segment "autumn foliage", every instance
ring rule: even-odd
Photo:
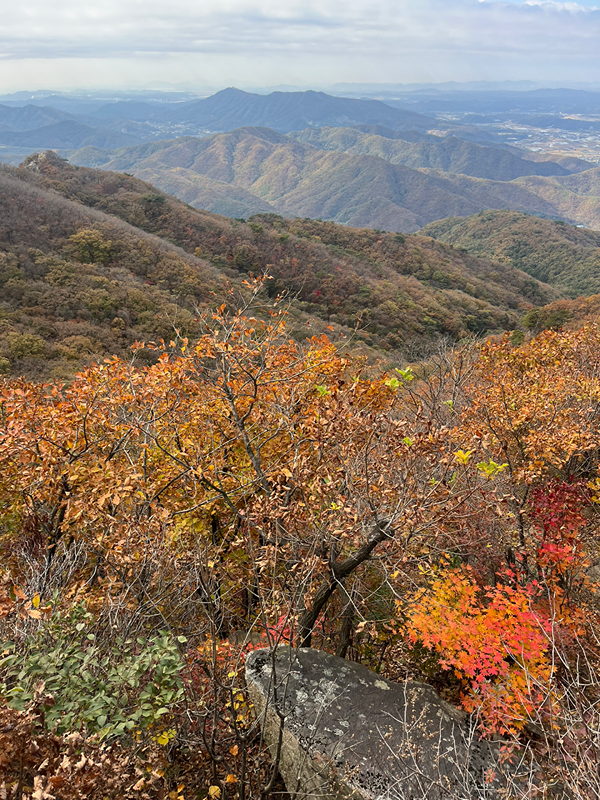
[[[142,369],[116,357],[87,368],[68,385],[5,381],[0,412],[0,489],[2,561],[8,571],[0,590],[0,624],[5,650],[0,669],[5,714],[20,714],[19,731],[33,719],[71,720],[79,747],[90,759],[115,758],[128,777],[127,797],[263,797],[277,790],[276,768],[262,748],[259,729],[243,681],[243,658],[248,649],[281,643],[318,647],[361,661],[392,676],[418,675],[473,715],[481,736],[500,733],[523,744],[533,728],[561,744],[538,749],[550,775],[561,775],[590,741],[586,737],[598,718],[595,572],[597,555],[598,435],[600,332],[594,325],[569,333],[548,332],[516,348],[507,339],[445,352],[423,364],[380,373],[339,351],[323,336],[301,344],[286,336],[284,310],[260,304],[260,281],[233,312],[224,305],[205,324],[201,338],[152,345],[156,363]],[[61,666],[62,653],[83,666],[76,692]],[[30,767],[24,794],[49,790]],[[14,765],[3,765],[9,786],[17,786]],[[69,736],[65,729],[47,724],[48,736]],[[100,696],[108,699],[100,711],[89,711]],[[119,675],[128,677],[127,691],[118,691]]]
[[[507,733],[517,730],[551,699],[552,669],[550,651],[551,624],[545,616],[536,611],[532,587],[525,589],[502,585],[482,591],[475,582],[470,569],[446,570],[440,578],[432,581],[429,592],[414,608],[407,631],[413,641],[420,639],[424,645],[440,653],[440,666],[444,669],[451,669],[468,690],[463,699],[464,709],[479,714],[483,730]]]

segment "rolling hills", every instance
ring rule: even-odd
[[[268,272],[266,291],[271,297],[285,291],[292,299],[290,310],[291,330],[301,337],[333,328],[332,337],[352,337],[353,347],[365,346],[370,354],[399,359],[428,347],[441,335],[457,339],[471,332],[482,333],[512,329],[526,310],[558,299],[558,292],[513,268],[481,259],[425,237],[388,234],[312,220],[286,220],[271,213],[255,217],[247,224],[194,209],[131,176],[70,166],[52,153],[30,157],[22,167],[0,169],[0,368],[36,377],[67,376],[88,360],[125,352],[135,339],[171,338],[175,329],[193,337],[198,330],[198,314],[228,298],[228,284],[239,292],[247,275]]]
[[[30,104],[20,107],[9,107],[0,103],[0,131],[9,131],[13,132],[39,129],[65,120],[69,120],[73,118],[71,114],[49,107],[42,107]]]
[[[509,181],[495,181],[431,169],[413,169],[375,156],[326,151],[266,128],[241,128],[228,133],[217,134],[201,139],[187,137],[110,151],[87,147],[70,155],[73,164],[129,172],[179,197],[192,205],[218,213],[230,213],[229,186],[237,193],[236,207],[242,217],[254,212],[256,201],[269,204],[270,209],[280,214],[326,219],[350,225],[413,233],[430,222],[452,216],[468,216],[485,209],[511,209],[600,228],[600,169],[556,177],[528,176]],[[242,189],[257,200],[240,194]],[[534,169],[547,165],[532,163]]]
[[[562,156],[556,153],[548,153],[527,151],[523,151],[523,158],[528,160],[537,162],[552,161],[565,169],[568,173],[573,174],[586,171],[596,167],[596,164],[584,160],[573,156]]]
[[[26,149],[44,148],[59,149],[79,148],[89,146],[104,148],[116,148],[136,143],[137,138],[129,134],[108,130],[98,127],[93,127],[74,120],[66,119],[50,124],[23,131],[8,131],[0,130],[0,145],[4,145]]]
[[[524,271],[542,281],[552,284],[571,297],[600,293],[600,233],[591,230],[581,229],[562,223],[508,211],[488,211],[466,218],[452,218],[433,223],[423,229],[421,233],[466,250],[480,257],[511,265]]]
[[[415,169],[428,168],[498,181],[510,181],[522,176],[533,175],[553,176],[569,174],[569,170],[551,161],[535,162],[527,160],[507,149],[485,146],[451,136],[444,138],[429,136],[424,141],[402,141],[402,135],[378,125],[376,133],[353,128],[333,128],[307,129],[290,135],[297,140],[308,143],[323,150],[341,152],[353,155],[367,155],[376,156],[394,164],[401,164]]]

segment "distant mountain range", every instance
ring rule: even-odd
[[[366,100],[331,96],[321,92],[276,92],[262,96],[230,87],[207,98],[174,102],[162,102],[131,99],[99,104],[83,98],[79,104],[71,98],[44,97],[23,106],[0,105],[0,146],[15,148],[38,148],[65,149],[90,145],[115,147],[177,136],[229,131],[244,126],[267,127],[283,133],[326,126],[381,125],[394,130],[409,130],[424,133],[438,127],[439,123],[432,117],[396,108],[378,100]],[[461,138],[496,142],[495,135],[472,126],[444,121],[443,128],[452,130]],[[62,107],[56,108],[48,104],[55,101]]]
[[[116,148],[135,143],[138,138],[131,135],[104,129],[100,127],[92,127],[70,119],[65,119],[55,123],[22,131],[14,131],[0,130],[0,145],[6,145],[12,147],[38,149],[66,149],[90,146],[106,148]]]
[[[65,120],[70,120],[73,118],[71,114],[51,107],[42,107],[32,104],[19,107],[13,107],[0,105],[0,131],[27,131],[41,128],[61,122]]]
[[[362,100],[331,96],[321,92],[274,92],[268,95],[251,94],[232,87],[205,99],[183,104],[171,112],[171,120],[182,123],[191,124],[209,131],[225,131],[244,126],[265,127],[284,132],[325,125],[372,124],[383,124],[395,129],[428,130],[435,126],[435,121],[430,117],[397,109],[376,100]]]
[[[312,131],[293,138],[269,129],[245,127],[228,133],[212,135],[203,139],[184,138],[110,151],[87,147],[70,155],[73,164],[130,172],[197,207],[244,218],[266,207],[284,215],[330,219],[344,224],[412,233],[432,221],[450,216],[468,216],[486,208],[511,209],[549,217],[558,217],[600,229],[600,168],[569,175],[564,167],[547,162],[529,162],[493,148],[462,148],[460,142],[413,142],[412,150],[400,140],[349,131],[349,152],[325,150],[298,139],[315,135]],[[402,156],[419,164],[443,162],[446,168],[458,169],[460,161],[481,174],[500,174],[505,178],[522,169],[526,175],[515,180],[494,180],[432,169],[416,169],[372,155],[351,152],[364,146],[391,157]],[[319,131],[316,139],[342,147],[344,134]],[[554,178],[532,173],[541,171],[555,172]]]
[[[45,125],[67,118],[85,124],[138,135],[138,141],[146,141],[162,134],[197,134],[201,132],[221,132],[244,126],[268,127],[283,132],[313,127],[380,124],[396,130],[411,129],[425,131],[440,127],[464,139],[500,142],[496,134],[478,127],[479,123],[490,124],[489,114],[543,127],[557,125],[568,131],[597,129],[597,120],[569,119],[564,115],[597,115],[600,111],[600,92],[574,89],[528,88],[533,85],[525,82],[504,88],[481,82],[463,86],[448,84],[437,86],[337,86],[331,95],[320,91],[274,91],[267,94],[228,88],[207,97],[195,97],[191,92],[134,92],[109,95],[104,93],[82,95],[22,92],[0,98],[0,130],[8,110],[31,106],[45,109],[52,118]],[[18,124],[13,130],[27,130],[31,126]]]

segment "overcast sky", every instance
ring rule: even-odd
[[[556,2],[545,0],[217,0],[0,0],[0,90],[146,85],[154,81],[185,82],[197,87],[250,86],[285,84],[321,87],[340,82],[428,82],[480,80],[592,81],[600,84],[600,1]]]

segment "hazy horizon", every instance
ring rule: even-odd
[[[405,84],[399,83],[382,83],[342,82],[332,85],[304,84],[286,84],[267,86],[258,86],[240,80],[228,85],[200,85],[193,82],[177,84],[157,81],[134,85],[126,83],[112,86],[102,85],[86,85],[66,87],[46,86],[33,86],[6,92],[0,91],[0,98],[25,100],[29,94],[34,99],[40,99],[49,95],[97,96],[124,96],[170,94],[178,94],[204,97],[231,88],[255,94],[269,94],[273,92],[301,92],[312,91],[340,95],[345,93],[356,95],[363,91],[366,96],[393,96],[394,91],[401,93],[433,88],[450,91],[486,91],[530,91],[540,89],[571,89],[596,92],[600,91],[600,82],[556,81],[512,81],[465,81],[429,82]]]
[[[173,0],[168,5],[156,0],[93,0],[85,5],[69,0],[60,0],[51,7],[41,0],[19,5],[0,0],[3,22],[0,38],[0,94],[17,91],[142,88],[160,82],[214,90],[232,85],[247,89],[285,84],[302,88],[332,87],[340,83],[398,84],[522,80],[557,84],[600,83],[600,7],[591,2],[558,2],[543,0],[384,0],[374,3],[357,0],[289,0],[284,7],[274,0],[206,0],[201,6],[188,0]]]

